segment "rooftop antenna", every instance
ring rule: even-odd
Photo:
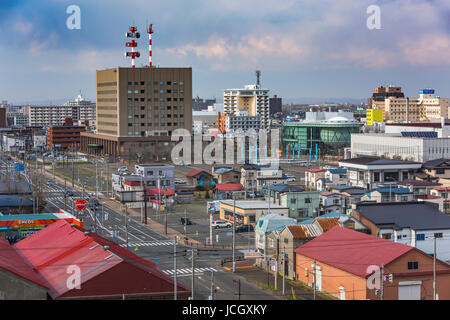
[[[140,34],[141,33],[137,32],[137,28],[133,26],[129,28],[129,32],[128,32],[124,35],[128,38],[133,38],[130,42],[126,42],[126,47],[131,47],[131,52],[125,52],[125,56],[127,57],[131,57],[132,59],[132,68],[135,68],[135,59],[136,57],[140,57],[140,53],[138,51],[134,51],[135,47],[137,47],[137,42],[133,39],[136,38],[136,39],[140,38]]]
[[[260,86],[260,80],[261,72],[260,70],[256,70],[256,76],[257,80],[256,84],[259,89]]]

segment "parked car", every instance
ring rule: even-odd
[[[175,184],[185,184],[188,183],[184,180],[179,178],[175,178],[174,181]]]
[[[286,180],[288,182],[295,182],[296,180],[296,178],[295,177],[291,177]]]
[[[129,169],[125,166],[120,166],[117,171],[120,172],[124,172],[128,170]]]
[[[251,198],[255,198],[256,196],[256,195],[253,191],[249,191],[248,193],[247,191],[247,196]]]
[[[189,218],[181,217],[181,224],[184,225],[190,225],[192,224]]]
[[[250,224],[248,225],[243,225],[236,227],[235,231],[236,233],[243,232],[253,232],[254,230],[253,226]]]
[[[225,228],[231,228],[232,226],[233,225],[229,222],[221,220],[217,220],[212,222],[212,226],[214,229]]]
[[[47,185],[49,185],[53,183],[53,181],[51,180],[47,180]]]

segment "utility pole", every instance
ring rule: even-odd
[[[96,197],[98,197],[98,162],[97,159],[95,165],[96,163]]]
[[[67,211],[67,206],[66,204],[67,200],[66,202],[67,198],[67,181],[65,177],[64,179],[65,184],[64,191],[64,210]]]
[[[316,300],[316,259],[314,259],[313,270],[313,299]]]
[[[384,300],[384,264],[382,264],[381,277],[381,300]]]
[[[176,252],[177,240],[177,236],[175,236],[174,241],[174,300],[177,300],[177,269]]]
[[[214,300],[214,273],[215,272],[211,271],[211,290],[210,297],[211,295],[211,300]]]
[[[437,300],[436,293],[436,258],[436,236],[434,236],[434,247],[433,264],[433,300]]]
[[[194,249],[191,249],[192,269],[192,278],[191,282],[192,280],[191,296],[191,300],[194,300],[194,280],[195,274],[194,265],[195,267],[194,258]]]
[[[232,229],[233,227],[232,234],[232,249],[233,267],[233,273],[235,273],[236,269],[235,249],[235,210],[235,203],[234,192],[233,194],[233,222]]]
[[[74,188],[74,155],[72,155],[72,188]]]
[[[126,204],[125,206],[125,217],[126,221],[124,222],[126,222],[125,227],[126,225],[126,247],[128,251],[128,212]]]
[[[286,270],[285,257],[285,247],[283,247],[283,275],[282,290],[282,294],[285,295],[285,274]]]
[[[275,290],[279,289],[278,288],[278,284],[277,277],[278,279],[279,256],[279,240],[277,236],[276,256],[276,260],[275,277],[274,282],[275,286]]]

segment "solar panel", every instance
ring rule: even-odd
[[[438,137],[437,132],[429,131],[414,132],[414,131],[405,131],[400,133],[403,135],[401,136],[406,137],[412,137],[429,138],[436,138]]]

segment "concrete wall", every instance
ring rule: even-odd
[[[0,269],[0,300],[47,300],[47,289],[44,288],[17,276],[7,271]]]

